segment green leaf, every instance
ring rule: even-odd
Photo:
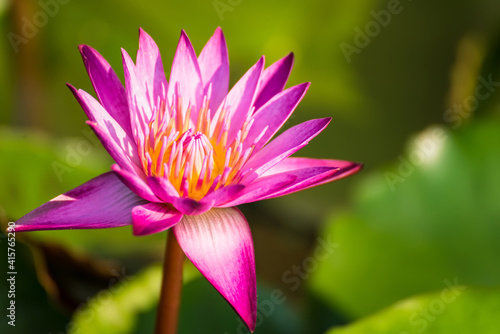
[[[78,333],[82,334],[89,333],[130,333],[137,321],[137,314],[152,308],[158,298],[161,281],[161,267],[155,266],[147,269],[133,278],[129,277],[120,282],[116,287],[114,286],[107,290],[102,290],[74,314],[72,325],[68,330],[69,333]]]
[[[476,289],[458,285],[448,280],[440,291],[407,299],[398,303],[371,316],[344,327],[331,329],[327,334],[415,334],[420,333],[433,334],[466,333],[497,334],[500,326],[500,320],[498,316],[498,310],[500,310],[500,289]]]
[[[357,193],[354,213],[339,214],[329,221],[323,233],[323,238],[331,238],[340,246],[335,254],[321,264],[313,275],[311,285],[313,291],[333,308],[354,319],[364,316],[411,295],[439,289],[444,279],[458,277],[463,284],[481,286],[496,286],[500,284],[500,267],[492,264],[497,262],[500,255],[500,245],[498,241],[500,234],[500,208],[497,203],[500,196],[500,122],[496,119],[477,122],[455,132],[434,127],[425,131],[413,140],[406,153],[399,156],[396,163],[379,172],[366,177]]]

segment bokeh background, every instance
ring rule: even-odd
[[[259,303],[256,333],[330,333],[498,333],[500,305],[500,3],[496,0],[414,0],[314,1],[223,0],[173,1],[151,0],[0,0],[0,218],[3,227],[50,199],[106,171],[112,162],[85,123],[85,115],[67,88],[65,82],[94,93],[76,46],[87,43],[97,49],[123,79],[120,47],[134,55],[138,45],[138,27],[142,27],[157,41],[168,72],[181,29],[185,29],[198,53],[218,25],[223,28],[228,44],[231,68],[231,85],[264,54],[268,65],[292,51],[296,61],[287,87],[310,80],[313,85],[285,127],[313,118],[334,117],[330,126],[299,153],[303,156],[342,159],[365,163],[364,171],[346,179],[288,196],[242,206],[253,232],[256,252]],[[16,327],[7,325],[7,239],[0,234],[1,333],[152,333],[159,288],[165,234],[133,238],[130,227],[110,230],[34,232],[16,235]],[[232,310],[190,263],[186,263],[179,333],[248,333]]]

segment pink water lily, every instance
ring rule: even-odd
[[[158,47],[150,36],[141,29],[135,65],[126,51],[122,50],[125,81],[125,88],[106,60],[90,46],[82,45],[80,50],[98,100],[84,91],[69,87],[89,118],[88,123],[116,163],[110,172],[103,174],[72,190],[53,199],[18,220],[16,231],[106,228],[132,225],[135,236],[156,233],[171,228],[183,252],[232,306],[253,332],[256,321],[256,288],[255,265],[252,236],[246,218],[234,206],[284,195],[351,175],[362,167],[353,162],[290,157],[324,129],[331,122],[329,118],[311,120],[290,128],[271,140],[292,113],[307,91],[309,82],[284,89],[293,64],[293,53],[264,69],[264,56],[256,62],[229,91],[229,65],[227,47],[222,30],[218,28],[197,57],[187,35],[182,31],[167,83]]]

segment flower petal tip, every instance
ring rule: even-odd
[[[328,117],[326,118],[321,119],[325,122],[326,126],[327,125],[332,121],[332,117]]]
[[[95,54],[98,52],[93,48],[88,45],[84,44],[80,44],[79,46],[78,44],[78,48],[82,57],[85,63],[87,60],[87,59],[92,53]]]
[[[88,45],[84,44],[81,44],[77,46],[84,62],[85,64],[88,60],[89,56],[93,53],[97,53],[97,51],[93,48]]]
[[[139,48],[141,48],[141,44],[144,44],[144,42],[149,41],[152,43],[154,43],[156,47],[156,44],[153,39],[143,28],[139,28]]]
[[[191,43],[187,34],[183,28],[181,31],[180,38],[180,40],[187,41],[189,45],[190,43],[191,45]]]
[[[262,68],[261,72],[263,70],[265,63],[265,57],[263,54],[259,59],[257,63],[259,67],[263,67]]]
[[[84,56],[84,52],[83,50],[86,45],[84,44],[80,44],[79,46],[78,44],[78,49],[82,56]]]
[[[295,57],[294,52],[290,52],[287,56],[284,57],[282,61],[283,61],[283,65],[285,68],[289,68],[291,71],[291,69],[293,66],[295,59]]]
[[[68,83],[66,83],[66,85],[70,90],[74,95],[77,91],[77,90],[72,84]]]
[[[26,231],[64,229],[83,229],[110,228],[128,225],[132,223],[130,212],[132,208],[145,203],[143,199],[137,196],[126,187],[113,172],[108,172],[97,177],[66,193],[58,196],[16,221],[16,231]]]
[[[216,36],[219,40],[224,42],[224,46],[225,44],[225,37],[222,29],[219,25],[215,30],[213,36]]]
[[[353,165],[352,171],[354,171],[351,173],[355,173],[361,171],[364,167],[364,163],[353,163],[354,167]]]

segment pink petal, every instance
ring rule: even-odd
[[[216,205],[220,203],[226,202],[238,196],[246,186],[240,184],[236,184],[217,189],[216,191],[210,193],[198,201],[191,198],[183,197],[169,197],[166,201],[173,204],[174,207],[185,215],[198,215],[206,212]],[[155,193],[163,199],[166,195],[161,194],[161,190],[157,188],[159,184],[157,185],[150,183]]]
[[[142,170],[135,161],[136,159],[132,152],[136,152],[136,148],[133,147],[131,143],[117,143],[115,133],[110,133],[105,129],[100,126],[95,122],[87,121],[86,123],[92,128],[104,147],[110,155],[120,167],[124,169],[141,177],[145,178],[144,172]]]
[[[80,104],[90,120],[88,123],[96,132],[96,125],[99,129],[98,132],[100,132],[99,138],[110,154],[121,167],[131,171],[133,171],[139,168],[139,159],[135,142],[133,141],[115,119],[111,117],[98,101],[97,101],[89,94],[82,90],[76,90],[73,86],[69,85],[68,86]]]
[[[258,91],[256,100],[255,105],[256,110],[257,110],[275,95],[283,90],[289,77],[294,61],[294,56],[292,52],[290,54],[274,63],[266,69],[264,71],[262,75],[261,80]]]
[[[273,194],[270,194],[264,198],[276,197],[286,195],[301,190],[317,186],[343,178],[358,172],[363,168],[364,165],[348,161],[319,159],[299,158],[287,158],[272,168],[262,175],[264,177],[273,177],[283,173],[290,174],[296,174],[298,177],[295,183]],[[332,167],[332,172],[321,173],[322,168],[327,169]],[[304,167],[306,166],[317,166],[315,167]],[[318,174],[315,174],[317,170]]]
[[[134,63],[126,51],[122,49],[122,56],[127,97],[130,109],[131,125],[134,137],[137,143],[139,138],[144,138],[146,133],[145,128],[152,117],[152,106],[146,94],[145,88],[138,75]]]
[[[252,67],[245,74],[233,87],[228,94],[225,102],[223,102],[220,108],[225,107],[229,113],[230,126],[227,141],[230,144],[251,112],[251,108],[255,99],[256,90],[258,86],[259,79],[261,75],[264,64],[264,56]]]
[[[259,177],[255,182],[261,179],[270,178],[279,178],[283,175],[294,175],[298,177],[293,183],[273,193],[271,193],[258,199],[259,200],[281,196],[291,193],[337,180],[353,174],[361,170],[363,165],[347,161],[319,159],[299,158],[287,158],[279,163]]]
[[[259,178],[248,185],[238,194],[226,202],[220,202],[217,207],[230,207],[259,200],[264,198],[268,198],[268,196],[288,187],[296,182],[297,176],[292,173],[288,174],[286,173],[282,173],[274,177]]]
[[[150,176],[147,180],[149,186],[154,193],[162,200],[167,203],[173,203],[174,199],[179,197],[178,192],[168,179],[163,177],[158,177]]]
[[[254,200],[256,201],[276,197],[284,195],[301,190],[323,183],[323,181],[330,178],[339,172],[339,168],[325,167],[310,167],[276,174],[267,176],[261,176],[253,182],[257,182],[265,180],[271,183],[276,179],[279,180],[284,175],[293,176],[297,177],[294,181],[278,189],[274,192],[270,192]]]
[[[317,135],[327,126],[331,119],[328,118],[310,120],[295,126],[287,130],[275,139],[265,146],[248,160],[248,161],[243,167],[244,170],[251,170],[244,179],[245,182],[248,183],[278,163],[303,147],[313,138]]]
[[[168,91],[168,101],[172,102],[177,89],[180,97],[182,98],[183,109],[186,110],[189,104],[191,107],[191,119],[196,120],[203,98],[203,85],[202,78],[197,58],[189,38],[183,30],[179,41],[172,65],[170,76]]]
[[[295,157],[290,157],[285,159],[261,175],[266,176],[275,174],[279,173],[292,171],[310,167],[330,167],[337,168],[341,171],[354,170],[359,170],[363,165],[355,163],[349,161],[328,159],[318,159]]]
[[[166,101],[166,94],[168,86],[159,50],[153,39],[140,27],[139,36],[139,48],[136,59],[136,72],[137,76],[144,86],[144,90],[148,93],[150,104],[154,105],[159,101]]]
[[[177,210],[186,215],[198,215],[204,213],[208,211],[213,207],[215,203],[215,199],[203,199],[199,201],[189,198],[181,197],[177,197],[179,198],[175,198],[172,204]]]
[[[242,213],[235,208],[215,208],[199,216],[184,216],[180,222],[173,227],[173,231],[183,251],[191,261],[236,311],[251,331],[255,329],[257,310],[256,281],[253,243],[250,229]]]
[[[132,136],[130,121],[129,110],[124,87],[115,73],[107,61],[94,49],[86,45],[80,45],[79,48],[87,71],[95,91],[102,105],[112,118],[116,120],[129,136]]]
[[[135,146],[135,144],[121,126],[104,108],[95,98],[86,92],[80,89],[78,90],[68,83],[68,86],[87,115],[90,121],[95,122],[109,134],[111,134],[114,141],[121,146]],[[138,159],[137,153],[133,158]]]
[[[146,204],[137,206],[132,209],[133,229],[134,235],[144,235],[156,233],[163,231],[173,226],[179,222],[183,216],[183,215],[169,205],[156,203],[148,203]]]
[[[128,225],[132,223],[131,209],[147,202],[138,196],[122,183],[115,173],[109,172],[99,176],[64,194],[58,196],[22,217],[16,223],[16,231],[50,230],[57,229],[86,229],[118,227]]]
[[[203,199],[203,201],[207,201],[209,202],[214,201],[214,206],[218,206],[219,204],[227,202],[239,196],[244,191],[246,187],[241,184],[235,184],[233,185],[225,186],[207,195]]]
[[[210,109],[215,112],[228,92],[229,80],[229,63],[227,45],[221,28],[219,26],[215,31],[213,35],[207,43],[197,59],[200,67],[201,76],[204,86],[204,94],[207,94],[210,84],[212,90],[210,100]]]
[[[263,106],[257,111],[253,117],[254,122],[249,132],[245,141],[246,148],[254,144],[255,139],[260,136],[264,128],[268,127],[264,134],[255,145],[255,152],[256,152],[269,141],[269,140],[282,126],[293,112],[305,94],[310,85],[309,83],[305,83],[290,88],[284,91],[279,93],[272,98]]]
[[[117,164],[113,164],[111,168],[117,175],[124,184],[135,193],[139,196],[149,201],[154,202],[162,202],[153,192],[149,187],[144,180],[135,174],[122,169]]]

